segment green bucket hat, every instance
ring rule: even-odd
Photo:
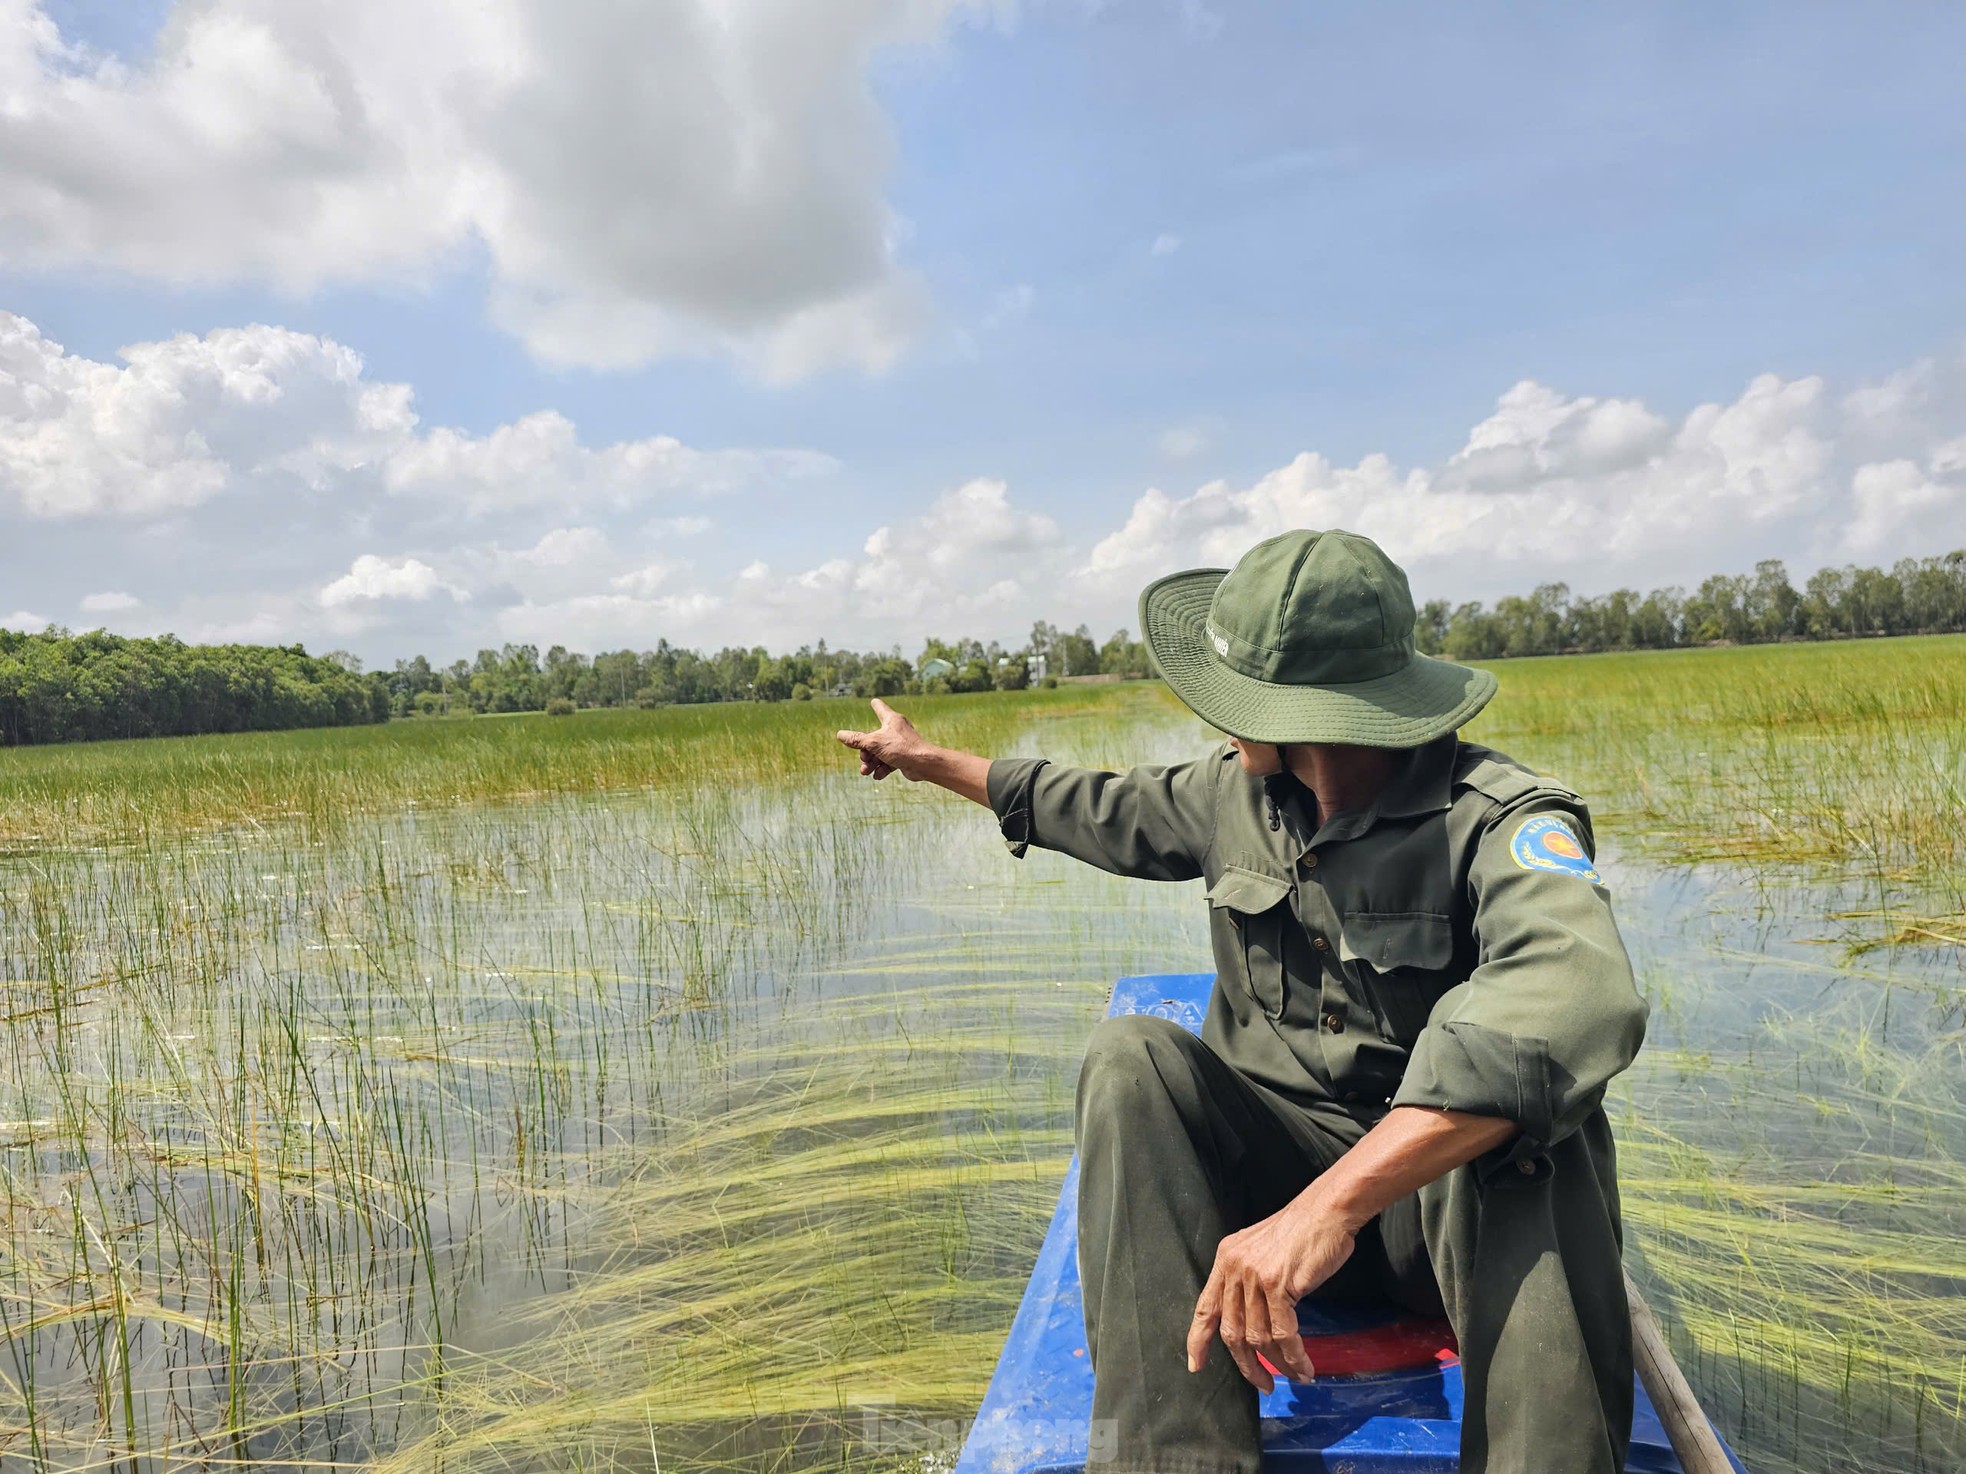
[[[1244,555],[1233,570],[1203,569],[1173,574],[1148,585],[1139,599],[1143,636],[1172,690],[1206,722],[1236,737],[1267,743],[1329,743],[1395,748],[1418,746],[1460,727],[1486,705],[1498,686],[1494,674],[1418,654],[1414,642],[1415,610],[1406,576],[1371,539],[1350,532],[1305,530],[1268,538]]]

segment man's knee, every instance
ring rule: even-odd
[[[1171,1020],[1152,1015],[1136,1014],[1105,1018],[1095,1028],[1087,1045],[1077,1091],[1077,1115],[1082,1130],[1088,1122],[1108,1120],[1123,1121],[1162,1114],[1177,1103],[1177,1096],[1191,1093],[1186,1057],[1202,1046],[1188,1030]]]

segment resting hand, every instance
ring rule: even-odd
[[[860,758],[860,774],[880,780],[897,770],[911,781],[919,781],[924,775],[924,760],[936,750],[922,738],[911,722],[877,697],[870,703],[881,724],[873,731],[839,730],[836,735],[842,744],[857,751]]]
[[[1265,1393],[1274,1390],[1274,1379],[1258,1356],[1291,1381],[1310,1381],[1315,1373],[1298,1330],[1296,1302],[1329,1279],[1353,1252],[1354,1236],[1335,1215],[1320,1209],[1313,1200],[1299,1199],[1263,1221],[1221,1240],[1210,1276],[1199,1299],[1186,1344],[1189,1370],[1200,1371],[1206,1364],[1217,1332],[1247,1381]]]

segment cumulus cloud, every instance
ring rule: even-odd
[[[612,588],[631,597],[642,599],[652,599],[664,586],[672,583],[678,575],[686,571],[690,565],[684,561],[662,559],[643,565],[613,577],[609,582]]]
[[[712,592],[696,591],[648,598],[626,593],[590,594],[544,604],[528,600],[499,611],[494,624],[501,639],[547,646],[557,643],[585,651],[652,647],[659,639],[716,646],[733,642],[720,626],[726,600]]]
[[[0,617],[0,630],[6,630],[29,633],[38,633],[47,628],[52,622],[44,616],[23,610],[18,610]]]
[[[1163,233],[1156,236],[1149,246],[1149,256],[1159,258],[1170,256],[1178,251],[1182,244],[1182,238],[1178,235],[1170,233]]]
[[[119,591],[105,591],[89,594],[80,599],[78,607],[85,613],[117,613],[140,607],[142,601],[127,592]]]
[[[442,592],[456,599],[469,598],[467,592],[445,581],[434,568],[414,557],[388,558],[366,554],[355,559],[348,572],[322,588],[318,598],[323,607],[332,608],[368,601],[399,600],[422,601]]]
[[[1871,554],[1890,545],[1905,528],[1950,528],[1966,534],[1966,478],[1939,479],[1945,473],[1929,473],[1911,460],[1902,459],[1860,466],[1851,480],[1855,515],[1845,529],[1844,542],[1853,553]]]
[[[648,525],[649,532],[660,537],[686,538],[699,536],[711,530],[714,524],[710,518],[699,515],[683,515],[652,520]]]
[[[68,354],[24,318],[0,311],[0,490],[33,516],[56,517],[97,513],[151,515],[188,508],[217,496],[242,477],[266,476],[316,485],[404,442],[414,422],[404,386],[363,381],[360,356],[331,340],[258,325],[125,347],[120,366]]]
[[[829,473],[836,463],[811,451],[696,450],[667,435],[596,447],[583,444],[572,421],[552,410],[531,414],[478,437],[449,427],[420,432],[410,386],[368,379],[358,353],[329,339],[260,324],[126,347],[116,365],[69,354],[22,317],[0,311],[0,498],[41,519],[103,514],[151,517],[190,509],[229,492],[325,491],[343,499],[373,482],[402,497],[437,499],[480,515],[523,506],[605,504],[626,508],[677,496],[720,494],[768,482]]]
[[[879,48],[931,41],[969,0],[681,0],[631,7],[590,0],[203,0],[174,7],[149,58],[132,65],[66,41],[41,0],[0,0],[0,263],[13,269],[94,264],[175,283],[259,279],[296,292],[327,283],[415,277],[477,251],[489,262],[493,313],[544,359],[613,368],[676,353],[734,353],[771,378],[795,378],[841,364],[879,372],[919,333],[928,313],[921,285],[898,261],[899,224],[883,197],[895,147],[865,73]]]
[[[68,356],[20,318],[0,319],[0,539],[21,552],[8,603],[112,613],[129,586],[145,589],[143,622],[194,638],[344,644],[377,661],[419,649],[440,654],[510,639],[591,649],[681,643],[907,645],[932,632],[1018,638],[1037,617],[1104,630],[1131,623],[1140,585],[1174,568],[1230,564],[1258,539],[1294,527],[1347,527],[1373,535],[1412,572],[1421,597],[1490,597],[1558,578],[1585,590],[1692,580],[1780,555],[1802,576],[1820,564],[1942,552],[1966,542],[1966,356],[1932,360],[1866,386],[1763,374],[1732,395],[1672,415],[1630,397],[1576,394],[1531,381],[1509,387],[1448,456],[1413,466],[1373,453],[1346,465],[1310,449],[1249,482],[1147,489],[1105,512],[1075,507],[1070,524],[1036,492],[982,476],[910,500],[906,488],[840,485],[845,470],[806,452],[696,449],[661,435],[590,446],[565,417],[547,410],[480,433],[420,426],[409,386],[374,382],[342,344],[263,326],[128,348],[114,364]],[[824,516],[800,493],[811,476],[832,477]],[[687,499],[723,495],[717,527]],[[853,507],[892,509],[849,521]],[[23,608],[14,625],[46,623]]]
[[[451,497],[476,510],[521,504],[562,505],[596,502],[625,505],[652,495],[685,491],[716,494],[765,480],[820,475],[837,468],[831,458],[812,452],[703,452],[665,435],[593,449],[581,444],[574,424],[556,411],[542,411],[501,426],[482,438],[444,427],[403,445],[388,461],[383,480],[391,491]]]
[[[1438,466],[1405,468],[1377,453],[1346,467],[1309,451],[1242,488],[1214,481],[1182,497],[1151,488],[1136,500],[1123,524],[1094,545],[1074,572],[1083,584],[1118,591],[1185,563],[1228,565],[1255,541],[1293,527],[1343,527],[1372,535],[1403,562],[1456,569],[1465,588],[1469,569],[1495,570],[1506,579],[1585,576],[1593,566],[1651,567],[1684,578],[1782,551],[1817,560],[1959,540],[1960,470],[1940,437],[1966,417],[1957,364],[1950,376],[1926,372],[1917,379],[1953,385],[1914,404],[1903,382],[1868,387],[1832,403],[1821,379],[1759,375],[1731,402],[1701,404],[1675,423],[1635,400],[1570,396],[1528,380],[1510,388],[1459,449]],[[1915,459],[1853,465],[1853,455],[1888,417],[1902,443],[1931,446]]]
[[[961,622],[1011,617],[1041,596],[1046,574],[1060,549],[1060,530],[1049,516],[1016,506],[1004,481],[983,477],[944,493],[919,517],[878,527],[865,541],[859,558],[833,559],[785,578],[759,562],[740,573],[739,589],[764,607],[809,615],[829,609],[848,610],[857,621],[893,626],[915,624],[926,618]]]
[[[584,594],[554,602],[527,601],[500,614],[500,628],[511,638],[567,640],[552,630],[610,630],[605,643],[652,643],[659,638],[791,647],[819,638],[882,645],[934,629],[949,632],[1018,628],[1054,605],[1071,552],[1050,516],[1015,504],[1003,480],[981,478],[944,492],[920,515],[881,525],[865,538],[857,556],[841,556],[783,571],[755,558],[729,577],[704,580],[690,563],[662,558],[614,577],[609,594]]]

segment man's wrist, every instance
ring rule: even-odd
[[[1355,1237],[1377,1213],[1377,1209],[1367,1210],[1345,1178],[1340,1163],[1318,1178],[1293,1202],[1292,1208],[1301,1214],[1306,1225],[1315,1222],[1337,1228]]]
[[[952,770],[950,759],[954,754],[951,749],[924,743],[920,749],[902,765],[903,774],[914,781],[928,781],[945,787]]]

